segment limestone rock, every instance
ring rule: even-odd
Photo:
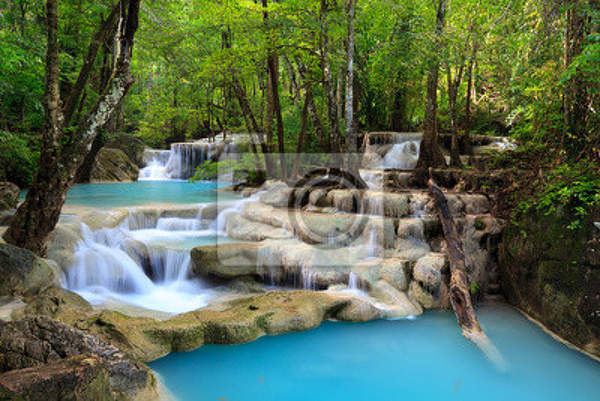
[[[290,238],[292,234],[287,230],[280,228],[276,228],[270,225],[265,224],[248,220],[239,215],[231,215],[227,217],[226,231],[229,237],[240,240],[247,241],[262,241],[266,239],[281,239]]]
[[[442,307],[446,302],[447,291],[443,276],[447,274],[444,270],[446,267],[445,255],[432,253],[419,259],[416,263],[413,269],[413,280],[410,285],[411,294],[418,300],[421,305],[426,308]]]
[[[291,188],[285,183],[281,181],[268,181],[264,184],[263,188],[265,192],[261,193],[259,196],[260,201],[268,205],[275,207],[287,207],[289,202],[290,195],[293,193],[293,189]]]
[[[122,150],[109,148],[104,147],[100,150],[94,162],[90,175],[90,181],[95,182],[126,181],[136,181],[139,173],[139,169]]]
[[[196,247],[191,252],[192,265],[191,270],[192,275],[199,276],[205,276],[210,275],[226,279],[231,279],[242,276],[255,275],[257,270],[257,255],[260,243],[231,243]]]
[[[30,251],[7,244],[0,244],[0,295],[23,295],[27,296],[36,294],[49,287],[54,283],[58,281],[57,273],[45,260],[38,257]]]
[[[20,190],[18,186],[12,183],[8,182],[0,182],[0,211],[9,209],[13,209],[17,206],[18,200],[20,194]]]
[[[334,315],[337,320],[353,322],[364,322],[379,319],[382,317],[382,312],[372,304],[358,297],[351,297],[348,304]]]

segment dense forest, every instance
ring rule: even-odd
[[[519,148],[528,162],[543,163],[548,176],[579,175],[590,162],[598,162],[598,115],[600,40],[598,33],[599,6],[596,1],[432,1],[422,2],[377,0],[341,2],[325,1],[261,1],[155,1],[142,3],[131,71],[136,82],[95,140],[92,153],[113,137],[124,133],[142,138],[149,146],[165,147],[173,142],[210,136],[220,132],[254,132],[265,136],[266,152],[334,152],[356,149],[356,134],[367,131],[425,131],[432,140],[436,132],[450,132],[460,140],[475,132],[511,136],[524,145]],[[2,131],[2,176],[24,188],[30,186],[38,163],[44,120],[43,105],[47,25],[44,1],[5,1],[0,7],[2,19],[0,127]],[[64,105],[72,125],[93,108],[109,80],[115,52],[116,15],[112,2],[60,1],[58,24],[59,88],[64,97],[75,92]],[[565,161],[578,173],[553,171]],[[424,154],[435,148],[435,141],[425,140]],[[82,67],[89,69],[87,80],[77,81]],[[427,164],[440,164],[432,150]]]
[[[521,400],[593,400],[600,352],[600,0],[0,0],[0,399],[159,400],[170,390],[180,399],[205,399],[329,400],[342,393],[347,401],[403,396],[410,399]],[[247,344],[261,337],[302,331],[306,333]],[[247,345],[187,353],[205,345]],[[547,333],[588,356],[583,356],[547,337]],[[458,324],[448,323],[451,308]]]

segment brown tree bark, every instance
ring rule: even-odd
[[[76,109],[81,95],[88,81],[93,68],[96,57],[100,47],[111,33],[114,33],[114,27],[118,17],[120,8],[120,3],[118,3],[109,15],[106,20],[104,20],[99,29],[94,35],[90,42],[88,51],[77,79],[65,103],[64,110],[64,125],[68,127]]]
[[[308,121],[308,113],[309,105],[312,101],[312,88],[308,85],[306,89],[306,94],[301,116],[301,124],[293,167],[292,171],[291,178],[295,179],[299,176],[300,158],[304,149],[305,138],[307,129]]]
[[[426,104],[423,128],[423,135],[417,167],[419,169],[423,169],[431,167],[446,167],[445,159],[438,145],[437,118],[437,95],[439,71],[439,52],[444,31],[446,16],[447,0],[438,0],[436,23],[434,34],[434,43],[431,58],[429,62],[429,70],[427,84]]]
[[[452,77],[452,69],[448,62],[446,66],[447,74],[447,91],[449,102],[449,108],[451,124],[451,138],[450,165],[453,167],[461,167],[462,163],[460,159],[460,154],[459,137],[456,105],[458,92],[462,79],[464,64],[464,59],[463,59],[456,76]]]
[[[327,113],[330,128],[327,152],[340,152],[339,129],[339,122],[337,118],[337,107],[335,99],[335,92],[331,68],[329,41],[328,16],[328,0],[321,0],[320,20],[321,24],[321,67],[323,78],[324,87],[326,95]]]
[[[451,275],[449,289],[450,301],[463,335],[479,347],[496,363],[503,364],[502,357],[486,335],[480,325],[470,297],[465,256],[462,241],[459,235],[445,196],[439,187],[430,178],[429,183],[429,192],[433,200],[436,211],[441,222],[447,249],[446,251],[450,264]]]
[[[129,69],[134,37],[138,27],[139,7],[140,0],[131,0],[127,3],[121,1],[119,11],[120,15],[116,41],[117,49],[113,72],[110,82],[85,120],[80,123],[74,131],[63,126],[64,119],[59,90],[58,23],[58,0],[47,0],[46,7],[47,31],[46,78],[44,100],[44,110],[45,120],[40,157],[40,164],[33,183],[22,205],[18,208],[4,237],[7,242],[30,250],[41,255],[45,254],[48,235],[55,227],[66,198],[66,193],[73,184],[76,173],[98,132],[110,118],[112,114],[134,81]]]
[[[467,153],[472,155],[472,149],[470,135],[472,124],[472,96],[473,92],[474,70],[479,44],[477,38],[473,38],[472,51],[467,69],[467,77],[468,77],[466,93],[465,111],[464,132],[463,139]]]

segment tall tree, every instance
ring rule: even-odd
[[[348,0],[348,16],[347,51],[346,93],[345,106],[345,132],[348,143],[348,148],[351,153],[357,152],[357,142],[356,131],[354,128],[354,56],[355,49],[354,30],[355,10],[356,0]]]
[[[46,80],[44,98],[44,126],[39,169],[24,202],[18,209],[4,237],[8,243],[29,249],[41,255],[45,254],[48,235],[55,227],[66,198],[66,194],[74,181],[76,172],[100,130],[110,118],[134,81],[130,68],[134,38],[138,25],[140,0],[119,1],[119,19],[115,42],[115,59],[110,80],[97,102],[85,118],[74,126],[65,125],[65,111],[62,106],[60,93],[58,33],[59,12],[57,0],[47,0],[46,7],[47,41],[46,66]],[[89,63],[84,63],[80,76],[85,73],[85,66]],[[71,92],[70,98],[80,95],[76,92]],[[92,57],[96,56],[97,48]]]
[[[433,42],[433,47],[430,56],[427,83],[426,103],[424,120],[423,125],[423,137],[421,145],[417,168],[442,167],[446,166],[445,159],[438,145],[437,110],[437,97],[439,70],[439,52],[443,38],[446,18],[447,4],[447,0],[438,0],[436,19]]]
[[[581,144],[584,142],[587,135],[587,125],[589,105],[588,86],[581,73],[574,72],[568,81],[564,86],[564,110],[566,127],[568,131],[567,136],[568,137],[566,145],[569,150],[581,151]],[[565,2],[567,7],[566,14],[566,27],[564,49],[564,58],[565,68],[569,68],[575,58],[581,54],[583,48],[588,34],[588,17],[586,10],[588,1],[580,0],[570,0]]]

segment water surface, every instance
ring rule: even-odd
[[[327,322],[313,331],[262,338],[252,343],[233,346],[205,346],[194,352],[172,354],[149,365],[158,372],[173,395],[181,400],[238,401],[354,401],[363,400],[452,401],[600,401],[600,364],[554,340],[535,325],[507,306],[498,305],[480,308],[479,315],[486,332],[502,353],[508,365],[507,371],[501,372],[473,345],[462,337],[452,313],[431,311],[414,320],[379,321],[360,324]]]
[[[224,192],[219,192],[215,190],[229,184],[205,181],[192,183],[187,181],[140,181],[125,183],[101,183],[79,184],[73,185],[67,195],[66,204],[110,209],[115,207],[136,206],[153,203],[173,203],[182,204],[205,203],[238,199],[235,195]],[[27,193],[23,190],[22,197]]]

